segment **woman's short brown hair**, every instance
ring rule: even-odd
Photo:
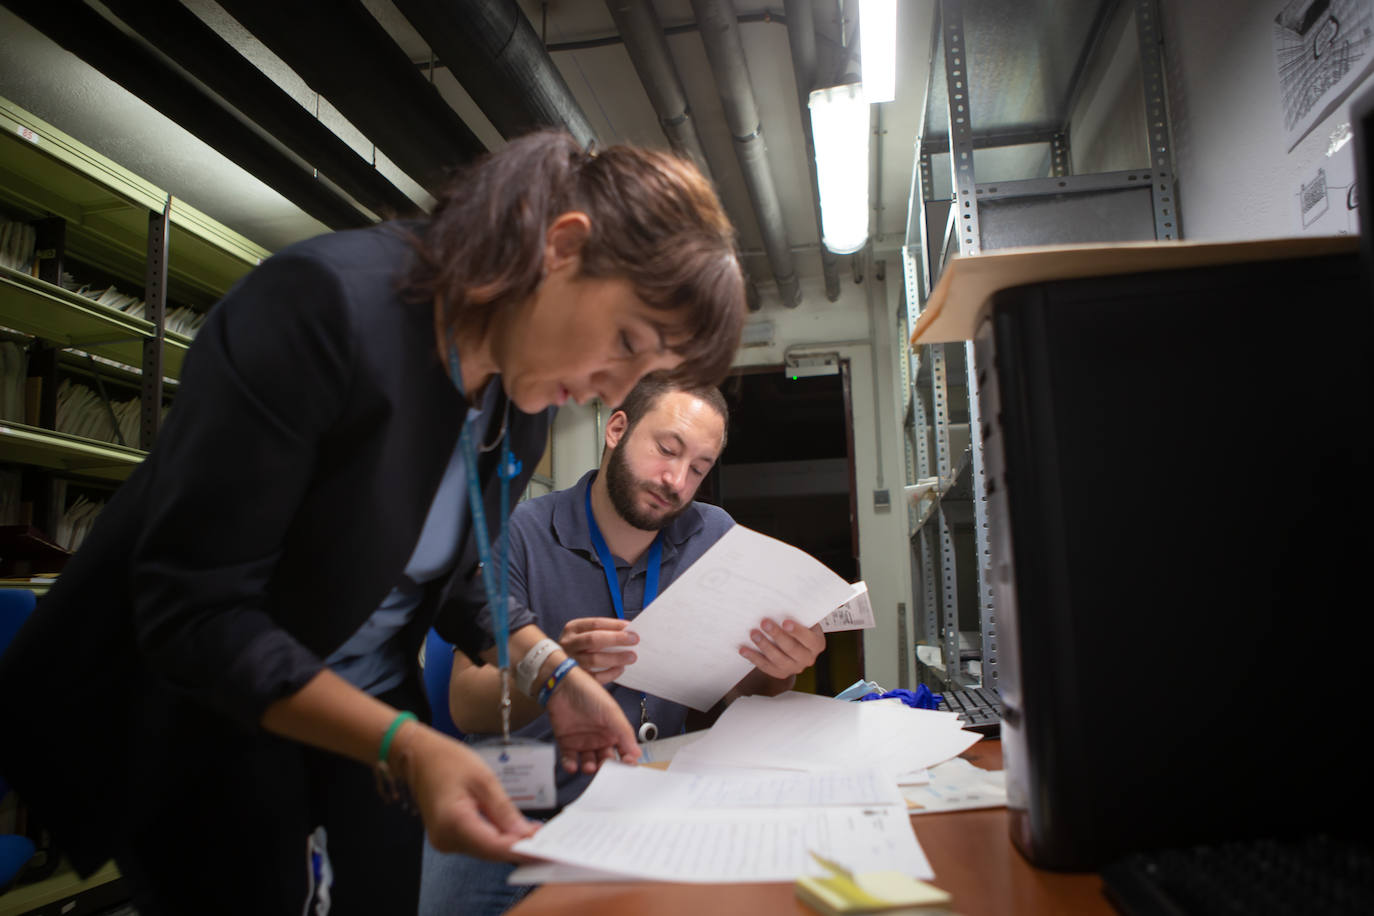
[[[716,384],[726,375],[738,346],[746,307],[734,230],[708,181],[690,161],[666,152],[631,146],[614,146],[595,153],[585,152],[567,132],[547,130],[525,135],[479,160],[447,185],[429,221],[415,241],[418,257],[404,285],[409,296],[434,303],[436,329],[443,341],[460,333],[485,334],[497,312],[527,300],[542,280],[546,231],[559,214],[578,210],[590,216],[591,230],[582,250],[583,275],[627,278],[647,305],[663,311],[682,311],[681,319],[664,321],[662,331],[685,361],[673,375],[689,385]]]

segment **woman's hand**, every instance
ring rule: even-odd
[[[459,742],[418,722],[405,724],[397,735],[393,754],[405,775],[431,844],[439,852],[459,852],[491,860],[524,861],[509,848],[516,842],[533,834],[537,826],[525,818],[507,795],[496,777],[477,754]]]
[[[594,773],[603,761],[613,758],[617,753],[623,762],[634,763],[639,759],[640,753],[634,731],[614,698],[591,674],[578,667],[569,671],[555,689],[546,706],[563,766],[569,772]]]
[[[576,618],[565,624],[559,638],[560,646],[601,684],[608,684],[622,674],[627,666],[637,660],[634,651],[605,651],[611,647],[632,646],[640,640],[637,634],[627,631],[628,621],[611,617]]]

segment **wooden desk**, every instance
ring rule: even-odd
[[[1101,892],[1101,882],[1096,874],[1062,874],[1033,869],[1010,843],[1007,809],[991,809],[917,816],[911,819],[918,838],[935,872],[935,884],[953,894],[952,910],[962,916],[1003,916],[1010,913],[1037,916],[1112,916],[1116,913]],[[600,916],[638,916],[650,913],[659,916],[748,916],[777,913],[805,916],[813,912],[795,898],[791,884],[746,884],[712,885],[655,883],[558,884],[541,887],[509,912],[514,916],[543,916],[547,914],[596,914]],[[999,741],[981,741],[962,756],[979,767],[996,770],[1003,766]]]

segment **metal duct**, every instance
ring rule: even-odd
[[[371,219],[228,111],[141,44],[78,0],[5,0],[8,8],[45,35],[254,175],[311,216],[333,229],[371,225]]]
[[[762,234],[764,244],[783,304],[794,308],[801,302],[801,291],[782,217],[781,207],[772,173],[768,164],[761,124],[733,8],[724,0],[692,0],[692,5],[733,138],[738,159]]]
[[[815,158],[814,140],[809,109],[809,95],[816,87],[817,57],[814,18],[811,0],[784,0],[785,15],[801,118],[818,238],[822,238],[818,179]],[[834,303],[839,297],[838,257],[820,244],[820,253],[827,299]]]
[[[660,124],[672,148],[682,155],[691,157],[707,177],[712,177],[709,163],[701,143],[680,78],[667,45],[666,36],[651,2],[647,0],[606,0],[606,5],[613,18],[635,69],[658,116]]]
[[[709,179],[715,179],[690,110],[685,91],[666,42],[666,35],[650,0],[606,0],[606,4],[616,24],[622,41],[659,119],[660,124],[672,148],[681,155],[692,159]],[[746,273],[746,300],[750,311],[757,311],[761,306],[756,281]]]
[[[355,200],[383,218],[418,213],[416,204],[353,149],[183,5],[175,0],[103,0],[104,5],[135,31],[274,138],[312,166]]]
[[[596,139],[595,132],[525,15],[514,0],[395,0],[395,5],[429,43],[436,56],[451,72],[503,137],[510,138],[540,127],[566,127],[584,148]]]
[[[452,170],[483,153],[486,148],[358,0],[337,0],[327,3],[309,0],[220,0],[220,5],[319,92],[404,172],[433,193],[441,187]]]

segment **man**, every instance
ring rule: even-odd
[[[692,501],[697,489],[724,449],[729,409],[716,388],[682,389],[659,374],[642,379],[607,421],[602,463],[573,486],[521,504],[510,516],[511,598],[530,607],[545,633],[559,633],[560,647],[608,687],[644,740],[680,734],[687,723],[688,707],[611,684],[635,658],[632,647],[638,638],[624,628],[654,596],[666,588],[735,523],[721,508]],[[420,913],[501,913],[529,890],[504,883],[513,866],[438,853],[426,847]],[[819,627],[806,628],[792,621],[763,620],[751,633],[753,644],[738,651],[756,667],[728,693],[721,706],[741,695],[775,695],[791,688],[797,674],[811,666],[826,643]],[[493,666],[476,666],[459,652],[455,657],[449,698],[454,722],[467,734],[500,734],[500,676]],[[512,689],[512,734],[548,741],[552,733],[538,703]],[[590,774],[558,772],[558,807],[574,801],[590,780]]]

